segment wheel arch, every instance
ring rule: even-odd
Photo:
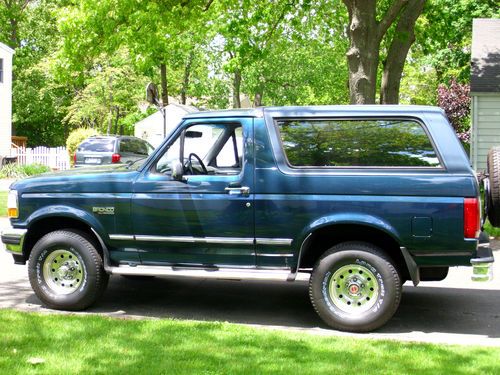
[[[401,245],[401,241],[397,233],[393,227],[384,222],[385,225],[376,225],[377,221],[370,220],[357,221],[352,219],[341,221],[330,221],[315,227],[306,232],[300,242],[300,246],[297,264],[297,269],[308,269],[313,268],[318,259],[330,248],[340,243],[351,241],[366,242],[374,245],[378,247],[393,260],[403,278],[407,279],[411,278],[409,267],[410,266],[405,258]]]
[[[108,258],[107,249],[103,239],[105,231],[101,224],[91,215],[84,211],[62,206],[50,206],[35,212],[28,218],[27,223],[28,231],[24,240],[22,252],[25,259],[29,258],[32,249],[36,242],[45,235],[53,231],[63,229],[72,230],[86,234],[103,258],[106,265]]]

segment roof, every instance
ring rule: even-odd
[[[14,54],[16,52],[13,49],[6,45],[0,42],[0,49],[10,53],[10,54]]]
[[[375,113],[396,115],[401,114],[407,115],[413,113],[431,112],[436,113],[443,113],[442,108],[431,106],[405,105],[323,105],[319,106],[295,106],[273,107],[261,107],[253,109],[240,109],[209,111],[204,111],[188,114],[184,118],[231,117],[262,117],[266,113],[278,114],[280,116],[291,116],[316,115],[336,113],[344,115],[347,114],[360,114],[364,113],[372,115]]]
[[[500,19],[473,19],[473,29],[471,59],[471,92],[496,92],[500,93]]]

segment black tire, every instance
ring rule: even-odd
[[[487,210],[486,214],[491,224],[496,227],[500,227],[500,147],[494,147],[489,150],[487,160],[487,170],[489,177],[489,188],[485,190],[486,199],[488,200],[487,205]]]
[[[29,279],[34,292],[44,305],[52,309],[71,310],[83,310],[93,304],[103,293],[108,283],[109,275],[104,271],[102,258],[92,243],[84,233],[67,230],[58,230],[45,235],[36,243],[30,255],[28,266]]]
[[[384,325],[393,315],[399,306],[402,290],[402,285],[400,276],[392,261],[378,247],[362,242],[346,242],[337,245],[330,249],[319,259],[314,268],[310,279],[309,290],[311,301],[316,311],[323,321],[331,327],[338,330],[354,332],[366,332],[374,330]]]

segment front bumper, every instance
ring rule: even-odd
[[[24,240],[28,229],[8,228],[1,231],[1,242],[5,245],[6,251],[15,255],[22,256],[23,254],[23,248]]]
[[[493,253],[491,247],[490,249],[489,237],[486,232],[481,232],[478,245],[476,257],[470,261],[473,268],[472,279],[474,281],[489,281],[493,279],[493,272],[492,265],[494,261]]]

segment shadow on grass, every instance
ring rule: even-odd
[[[310,374],[334,372],[345,373],[395,374],[414,373],[425,374],[448,373],[459,374],[500,373],[500,348],[443,347],[435,345],[362,340],[349,338],[305,336],[293,333],[273,332],[219,323],[209,323],[139,320],[121,320],[92,316],[85,318],[70,316],[26,314],[0,310],[0,350],[3,354],[0,358],[0,367],[8,373],[25,373],[36,368],[26,362],[28,358],[37,357],[45,360],[32,372],[49,373],[113,373],[222,374],[305,373]]]

